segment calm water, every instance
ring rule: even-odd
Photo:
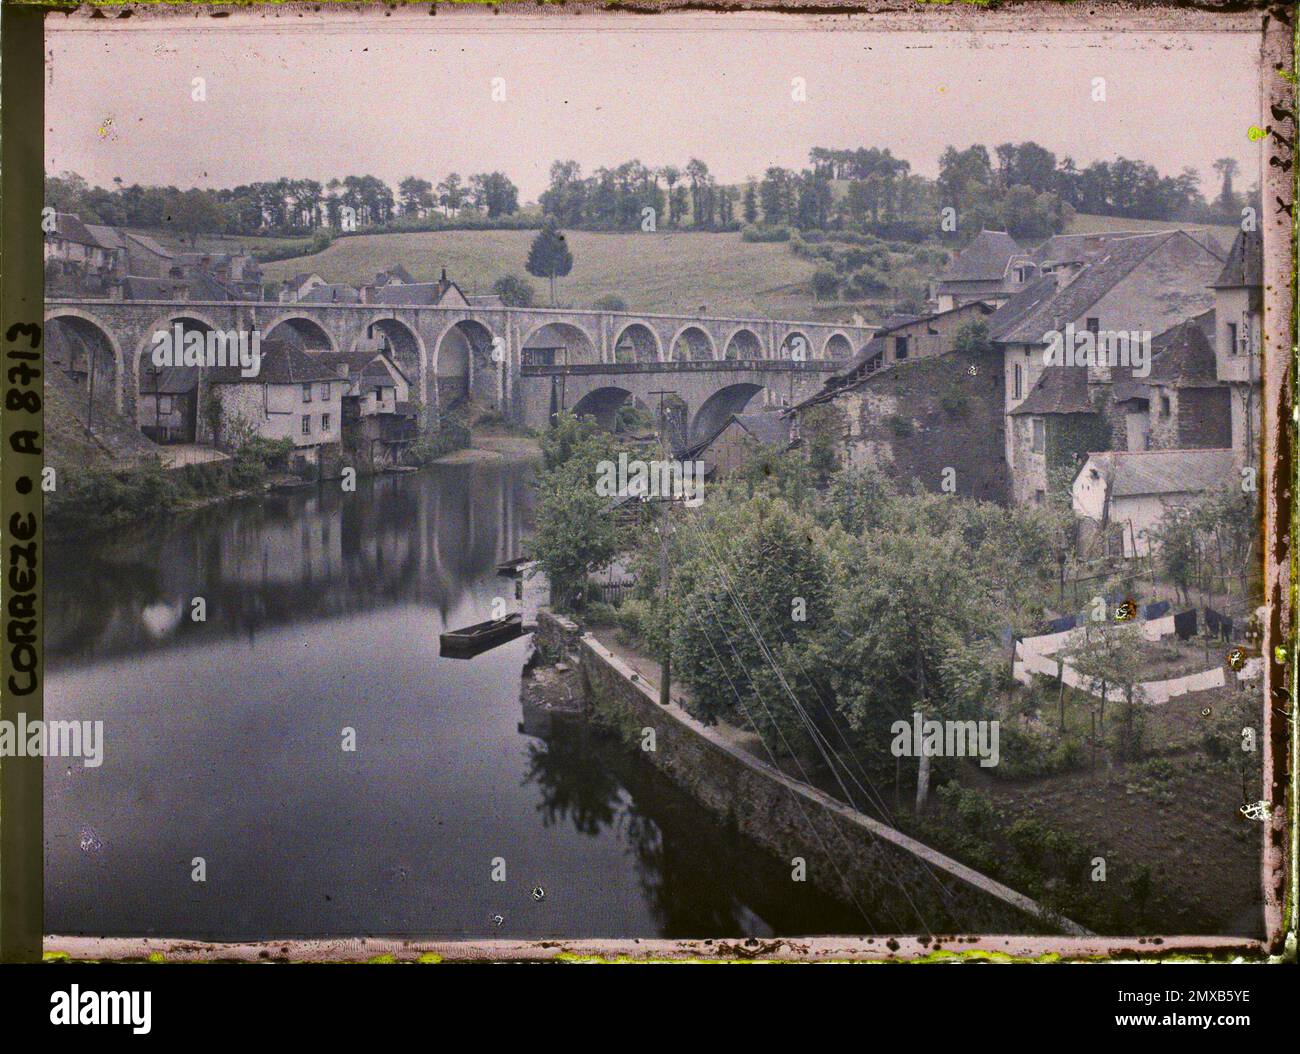
[[[641,761],[578,727],[522,711],[519,680],[530,644],[523,638],[467,662],[438,658],[438,633],[490,617],[496,596],[514,605],[511,582],[494,575],[495,562],[518,555],[530,518],[529,468],[522,466],[448,466],[367,482],[347,496],[335,486],[210,508],[155,528],[138,528],[82,546],[52,546],[47,565],[47,718],[104,721],[104,764],[95,770],[64,758],[46,762],[46,930],[63,934],[162,934],[214,939],[360,934],[441,937],[714,936],[870,932],[875,924],[789,879],[788,870],[721,826]],[[190,599],[206,600],[207,622],[189,621]],[[206,861],[206,883],[190,879],[195,856]],[[343,728],[355,729],[356,752],[341,750]],[[506,882],[490,880],[495,857],[506,861]]]

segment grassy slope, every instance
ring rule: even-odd
[[[702,305],[713,315],[806,316],[815,306],[806,290],[814,266],[794,256],[786,243],[745,243],[738,234],[639,233],[567,232],[575,262],[571,274],[557,282],[557,299],[563,304],[586,308],[603,295],[617,295],[638,311],[690,312]],[[534,231],[451,231],[445,232],[358,236],[339,239],[322,254],[266,264],[267,279],[279,280],[304,270],[318,271],[326,280],[356,284],[372,281],[376,272],[393,263],[402,263],[417,280],[436,280],[442,267],[467,293],[488,292],[494,279],[510,272],[528,278],[523,266]],[[543,301],[549,297],[546,281],[530,278]]]
[[[1064,233],[1074,234],[1100,233],[1114,231],[1152,232],[1183,227],[1192,229],[1207,228],[1225,252],[1231,246],[1238,228],[1222,225],[1196,224],[1171,221],[1134,219],[1086,214],[1076,214]]]
[[[735,233],[713,234],[570,231],[568,235],[575,261],[572,273],[557,283],[557,296],[562,306],[589,307],[602,295],[618,295],[634,310],[678,313],[706,306],[709,314],[814,319],[829,310],[846,317],[852,306],[818,304],[807,290],[814,265],[793,255],[785,243],[746,243]],[[303,271],[318,271],[327,281],[361,284],[372,280],[376,272],[401,262],[418,280],[435,280],[443,267],[468,292],[488,292],[495,279],[510,272],[527,278],[524,263],[534,231],[448,231],[355,236],[339,239],[323,253],[265,264],[267,278],[275,281]],[[1067,232],[1160,230],[1189,225],[1078,214]],[[1210,228],[1225,252],[1236,233],[1233,227]],[[285,239],[230,239],[251,248],[284,243]],[[531,278],[543,303],[549,295],[544,281]]]

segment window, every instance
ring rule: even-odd
[[[327,413],[321,415],[321,428],[323,433],[329,433],[331,425],[330,419],[331,415]]]
[[[1013,399],[1020,400],[1023,396],[1023,368],[1021,364],[1017,363],[1013,369]]]
[[[909,353],[909,337],[895,337],[895,356],[897,360],[902,360],[907,358]]]
[[[1162,416],[1168,417],[1171,413],[1171,404],[1170,397],[1163,393],[1160,398],[1160,411]]]
[[[1036,488],[1034,500],[1036,505],[1043,505],[1045,500],[1045,490]]]
[[[1238,324],[1229,322],[1227,325],[1229,353],[1235,355],[1239,353],[1238,340]]]
[[[302,384],[302,401],[309,404],[312,400],[312,389],[310,384]]]
[[[328,382],[323,382],[318,387],[318,396],[320,401],[324,402],[328,402],[330,397],[330,386]]]
[[[1045,450],[1045,422],[1043,418],[1036,417],[1032,419],[1032,451],[1036,453],[1043,453]]]
[[[305,436],[309,436],[311,432],[311,419],[310,415],[302,415],[301,420],[301,434]]]
[[[161,414],[169,414],[173,412],[172,395],[160,395],[158,399],[158,412]]]
[[[1100,321],[1098,317],[1088,317],[1085,321],[1086,330],[1095,335],[1099,333],[1099,323]]]

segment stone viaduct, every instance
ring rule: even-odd
[[[543,427],[557,408],[608,418],[628,396],[651,407],[651,391],[672,390],[687,404],[693,438],[745,406],[762,391],[764,403],[795,401],[818,390],[824,378],[866,346],[874,328],[849,324],[561,309],[408,306],[259,302],[206,302],[49,299],[44,307],[48,333],[71,338],[92,355],[100,384],[110,378],[116,409],[136,421],[141,359],[152,347],[153,334],[179,323],[187,328],[259,331],[263,339],[290,339],[308,350],[348,351],[382,340],[412,383],[414,397],[435,413],[465,395],[525,426]]]

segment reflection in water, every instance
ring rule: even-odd
[[[92,770],[59,758],[46,761],[46,929],[51,933],[160,934],[215,939],[361,934],[442,937],[723,936],[870,931],[872,925],[791,880],[787,869],[721,826],[636,757],[576,726],[520,710],[520,674],[531,643],[522,638],[465,662],[438,656],[438,633],[488,618],[497,597],[514,606],[512,584],[494,574],[495,563],[519,555],[530,518],[530,471],[526,466],[467,465],[361,482],[353,495],[331,487],[222,505],[87,543],[53,547],[49,565],[47,718],[104,721],[104,764]],[[203,598],[207,620],[193,622],[194,598]],[[505,860],[506,881],[492,881],[496,859]]]

